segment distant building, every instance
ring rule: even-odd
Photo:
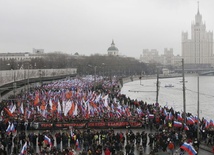
[[[191,37],[192,38],[188,39],[188,32],[183,32],[182,35],[182,56],[184,59],[184,63],[187,64],[209,64],[214,63],[213,60],[213,32],[207,32],[205,23],[202,22],[202,16],[199,11],[199,5],[198,7],[198,11],[196,15],[195,16],[195,21],[192,23],[191,28]]]
[[[168,49],[166,48],[164,49],[164,53],[163,55],[159,55],[159,51],[158,51],[155,49],[150,49],[152,50],[147,49],[143,49],[143,53],[140,57],[140,61],[146,63],[158,63],[166,66],[170,65],[174,66],[178,66],[181,65],[182,57],[178,55],[174,57],[173,50],[172,48]]]
[[[182,64],[182,57],[179,55],[177,55],[173,57],[173,66],[180,67]]]
[[[44,49],[33,49],[33,53],[26,52],[22,53],[21,52],[17,53],[0,53],[0,60],[4,61],[11,60],[19,61],[23,61],[27,59],[29,60],[30,59],[40,58],[44,57]]]
[[[164,60],[163,64],[166,65],[173,65],[174,64],[173,60],[174,61],[173,49],[172,48],[168,49],[166,48],[164,49],[163,62]]]
[[[155,49],[150,49],[152,50],[147,49],[143,49],[143,55],[140,56],[140,61],[144,62],[145,63],[161,63],[160,56],[159,57],[159,52]]]
[[[117,47],[115,47],[114,39],[113,41],[112,39],[111,47],[109,47],[107,51],[108,55],[117,56],[119,55],[119,51]]]
[[[36,54],[44,54],[44,49],[37,49],[33,48],[33,53]]]

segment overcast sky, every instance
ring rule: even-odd
[[[73,54],[77,52],[80,54],[89,55],[97,53],[106,54],[111,42],[113,38],[119,51],[120,54],[138,58],[144,49],[156,49],[162,53],[165,48],[173,48],[175,54],[181,54],[181,35],[182,31],[188,31],[190,36],[191,23],[194,19],[197,12],[197,0],[0,0],[0,53],[11,52],[32,52],[32,48],[39,48],[43,49],[47,52],[60,51]],[[202,20],[206,22],[207,30],[214,31],[214,0],[201,0],[200,5],[200,12],[202,15]]]

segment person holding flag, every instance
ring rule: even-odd
[[[20,154],[20,155],[24,155],[27,154],[27,143],[26,141],[22,148]]]
[[[9,134],[11,132],[15,132],[16,131],[15,128],[14,124],[10,122],[9,123],[7,129],[6,128],[6,133]]]
[[[188,153],[190,155],[197,155],[197,151],[195,150],[193,146],[185,142],[179,147]]]
[[[10,132],[11,127],[11,123],[9,121],[8,126],[6,130],[6,133],[9,134]]]
[[[77,138],[76,143],[76,150],[79,151],[81,150],[80,143],[79,145],[79,140]]]
[[[13,132],[17,131],[16,130],[14,124],[12,123],[10,127],[10,131]]]
[[[44,142],[50,146],[51,147],[52,147],[52,143],[50,138],[49,137],[45,135],[44,138]]]

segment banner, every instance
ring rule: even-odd
[[[37,126],[34,126],[33,129],[57,129],[73,127],[76,128],[87,128],[85,127],[94,128],[118,128],[135,127],[142,127],[142,123],[140,122],[133,122],[135,121],[127,122],[123,121],[119,122],[112,121],[108,122],[100,121],[101,122],[96,121],[94,122],[81,122],[63,123],[53,123],[37,122]]]

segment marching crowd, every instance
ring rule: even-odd
[[[197,155],[196,151],[199,147],[199,142],[197,138],[198,122],[200,123],[200,138],[211,144],[213,135],[210,130],[214,125],[212,120],[200,119],[189,113],[186,114],[186,122],[183,114],[168,107],[163,107],[157,103],[148,104],[144,101],[133,100],[120,93],[120,83],[115,79],[110,80],[101,78],[97,78],[96,85],[96,89],[94,89],[93,79],[87,78],[78,78],[57,81],[46,84],[41,87],[31,88],[29,92],[22,92],[13,99],[2,102],[0,127],[1,131],[0,136],[0,152],[5,152],[13,154],[36,154],[36,148],[39,148],[39,154],[63,154],[74,155],[76,153],[84,155],[99,155],[103,154],[108,155],[124,154],[129,155],[133,155],[136,147],[139,154],[143,154],[147,146],[151,148],[151,154],[158,151],[171,151],[172,155],[175,151],[175,147],[181,146],[181,151],[190,151]],[[25,132],[29,127],[32,122],[40,122],[44,121],[55,122],[69,122],[73,120],[89,120],[95,118],[98,120],[112,120],[117,121],[118,119],[127,121],[132,120],[139,120],[142,124],[142,132],[134,133],[131,129],[124,133],[121,132],[117,133],[112,129],[97,131],[93,129],[77,130],[74,128],[63,131],[57,132],[53,134],[52,131],[44,131],[43,133]],[[155,133],[146,133],[145,130],[156,131]],[[15,135],[17,130],[22,131]]]

